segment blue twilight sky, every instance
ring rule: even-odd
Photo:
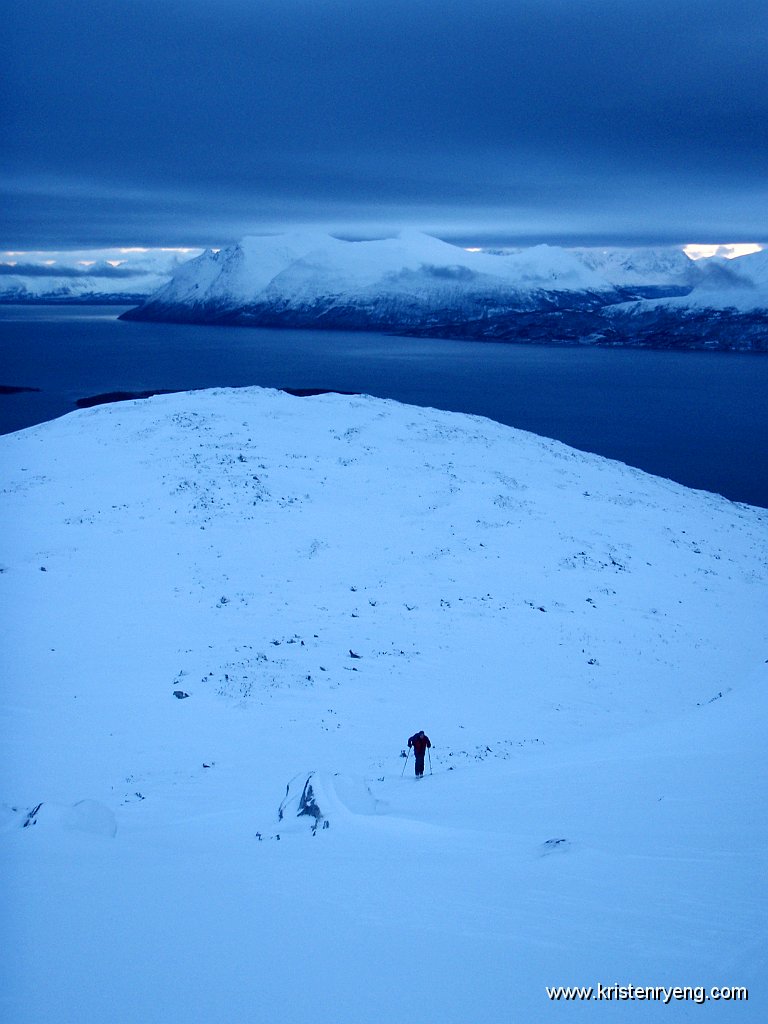
[[[315,223],[352,235],[373,235],[410,225],[465,244],[625,244],[768,241],[768,4],[761,0],[121,0],[42,0],[4,5],[0,49],[3,73],[0,249],[19,249],[127,245],[222,245],[244,234]]]

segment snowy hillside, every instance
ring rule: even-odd
[[[748,256],[726,262],[740,267],[700,266],[678,249],[566,249],[543,245],[508,252],[467,250],[418,232],[406,231],[395,238],[350,242],[317,232],[247,238],[227,250],[208,252],[180,268],[169,283],[136,309],[123,315],[127,319],[271,326],[393,331],[409,334],[530,342],[651,345],[658,347],[768,348],[768,288]],[[705,291],[718,312],[714,331],[688,321],[686,299],[682,299],[684,315],[672,312],[673,305],[664,306],[665,316],[675,322],[662,328],[649,314],[655,302]],[[711,288],[713,281],[738,283],[741,295],[751,292],[750,304],[726,302]]]
[[[653,1019],[757,1022],[765,1019],[768,828],[763,811],[768,699],[768,520],[764,510],[738,505],[483,419],[338,394],[303,398],[253,388],[178,394],[82,411],[0,439],[2,466],[3,745],[0,852],[7,885],[0,987],[7,1024],[91,1022],[186,1024],[283,1021],[287,1024],[391,1024],[412,1018],[415,1006],[435,1022],[631,1019],[634,1008],[549,999],[544,986],[667,986],[670,999],[639,1011]],[[433,742],[426,778],[417,781],[399,753],[418,728]],[[746,986],[749,1000],[697,1003],[698,986]],[[687,1000],[671,995],[672,986],[691,987]]]

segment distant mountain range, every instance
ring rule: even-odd
[[[544,245],[513,251],[469,251],[417,232],[404,232],[396,238],[350,243],[319,232],[248,238],[220,252],[208,251],[180,266],[166,286],[124,316],[128,319],[287,327],[388,331],[422,336],[543,343],[622,345],[680,348],[768,349],[768,251],[729,260],[718,258],[693,262],[680,249],[566,249]]]
[[[693,262],[678,248],[609,249],[538,246],[515,250],[468,250],[412,230],[393,238],[365,241],[344,241],[323,232],[307,232],[247,238],[222,251],[209,250],[174,267],[157,289],[140,297],[141,305],[123,314],[123,319],[280,327],[383,331],[422,336],[536,343],[627,345],[651,347],[768,351],[768,250],[728,260],[717,257]],[[40,293],[39,301],[57,301]],[[9,300],[0,283],[0,297]]]
[[[0,262],[0,302],[28,304],[118,304],[127,305],[140,303],[167,284],[178,265],[189,257],[190,250],[113,249],[94,252],[88,250],[50,253],[8,254],[8,258]]]

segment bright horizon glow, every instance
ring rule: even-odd
[[[127,247],[113,246],[104,247],[45,250],[3,250],[0,255],[4,260],[19,257],[40,261],[54,259],[58,257],[79,257],[78,262],[84,263],[88,260],[96,260],[107,256],[112,259],[119,259],[121,255],[134,254],[157,253],[179,253],[184,254],[204,252],[203,247]]]
[[[203,248],[183,247],[112,247],[111,248],[80,250],[6,250],[0,254],[0,261],[6,266],[12,266],[20,262],[44,264],[50,267],[60,262],[67,263],[71,261],[85,267],[102,260],[116,267],[130,262],[124,257],[148,255],[154,253],[189,255],[203,253]],[[758,243],[689,243],[680,248],[693,261],[717,256],[732,259],[762,251],[767,247]],[[464,246],[464,251],[471,253],[485,252],[487,247],[477,246]],[[580,248],[593,248],[597,250],[622,247],[593,246]],[[221,250],[215,248],[210,251],[217,252]]]
[[[692,243],[683,247],[683,252],[692,260],[704,259],[719,256],[730,259],[762,251],[764,246],[756,243],[696,244]]]
[[[172,267],[176,262],[182,262],[183,258],[200,254],[204,250],[185,247],[124,247],[115,246],[98,248],[57,250],[10,250],[0,251],[0,263],[6,266],[24,264],[52,267],[56,265],[79,268],[85,270],[98,263],[106,263],[116,268],[124,265],[144,269],[155,266],[159,269]]]

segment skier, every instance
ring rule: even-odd
[[[422,729],[408,739],[408,747],[413,749],[415,757],[415,775],[418,779],[424,775],[424,760],[426,749],[432,746],[430,739]]]

